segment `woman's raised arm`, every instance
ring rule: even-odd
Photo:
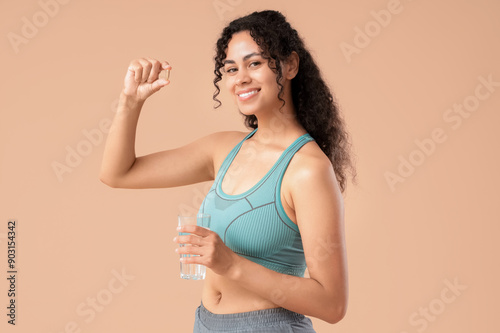
[[[99,178],[104,183],[112,187],[123,188],[156,188],[180,186],[214,179],[213,156],[214,143],[217,139],[217,133],[206,136],[180,148],[163,151],[139,157],[135,153],[135,139],[138,120],[143,104],[147,98],[169,83],[169,81],[159,77],[160,71],[172,69],[167,62],[148,58],[142,58],[131,61],[124,81],[124,87],[120,95],[118,107],[106,141]]]

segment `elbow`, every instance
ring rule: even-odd
[[[114,188],[115,186],[105,178],[103,177],[99,177],[99,180],[104,184],[110,187]]]
[[[324,320],[330,324],[335,324],[342,320],[345,316],[347,311],[347,301],[339,301],[338,298],[337,299],[329,301],[329,306],[325,306],[324,308],[327,309],[323,319]]]
[[[129,181],[128,183],[129,176],[128,178],[128,173],[132,167],[131,165],[127,170],[122,172],[118,172],[112,168],[107,165],[103,164],[100,169],[98,179],[104,184],[112,188],[128,188]]]
[[[114,180],[111,178],[105,176],[105,175],[101,173],[99,176],[99,180],[104,184],[112,188],[117,188],[119,187],[115,180]]]
[[[330,324],[335,324],[339,322],[345,317],[346,311],[346,307],[341,307],[339,308],[335,308],[330,310],[326,315],[324,320]]]

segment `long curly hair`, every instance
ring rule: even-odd
[[[217,98],[220,92],[218,82],[222,80],[223,75],[221,70],[224,66],[228,44],[235,33],[247,30],[261,49],[263,58],[268,59],[268,66],[277,74],[276,81],[279,87],[278,99],[283,102],[282,108],[286,102],[282,99],[284,86],[280,83],[282,77],[282,65],[294,50],[299,55],[299,67],[297,75],[291,80],[292,99],[296,112],[296,117],[299,122],[313,138],[332,163],[341,191],[345,191],[347,179],[347,171],[351,172],[353,184],[355,183],[356,173],[350,150],[351,146],[348,133],[336,102],[329,88],[323,79],[319,69],[299,34],[287,21],[284,15],[278,11],[266,10],[250,14],[232,21],[223,30],[221,35],[216,44],[215,66],[213,83],[216,90],[213,95],[213,99],[217,104],[213,108],[218,108],[222,104]],[[245,115],[245,127],[253,129],[258,127],[256,115]]]

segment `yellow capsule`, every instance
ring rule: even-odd
[[[168,81],[170,76],[170,69],[167,69],[163,70],[160,74],[160,78],[163,78]]]

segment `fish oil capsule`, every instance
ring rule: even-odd
[[[160,72],[159,78],[163,78],[168,81],[170,76],[170,69],[165,69]]]

